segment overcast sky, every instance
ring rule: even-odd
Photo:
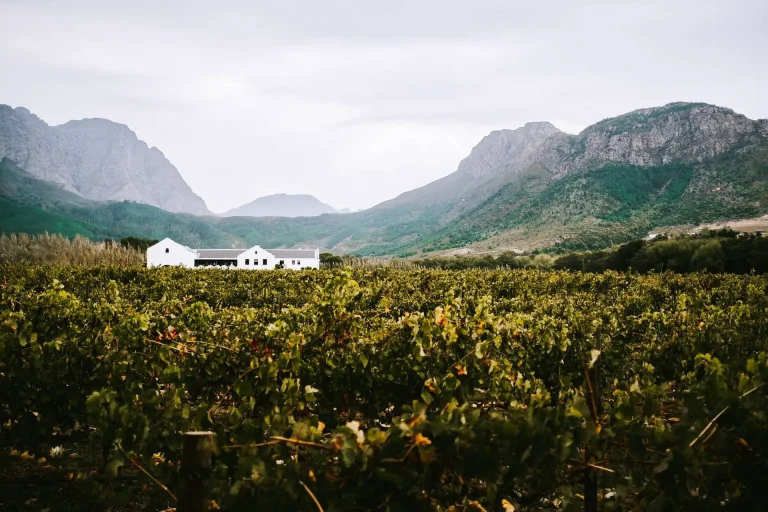
[[[635,109],[678,101],[701,101],[727,106],[752,118],[768,118],[768,0],[679,0],[530,2],[477,0],[220,1],[0,0],[0,103],[27,107],[51,125],[88,117],[101,117],[129,125],[143,141],[162,150],[214,213],[271,193],[310,193],[335,207],[365,208],[453,172],[475,144],[490,131],[545,120],[572,134],[599,120]]]

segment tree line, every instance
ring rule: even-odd
[[[544,253],[529,255],[520,255],[513,252],[506,252],[496,255],[440,257],[427,258],[415,262],[420,267],[454,270],[474,268],[537,268],[588,272],[621,271],[633,271],[641,273],[671,271],[680,273],[699,272],[745,274],[752,272],[760,274],[768,272],[768,239],[758,234],[740,234],[728,229],[713,231],[705,231],[699,234],[676,237],[660,236],[652,240],[639,239],[609,249],[583,252],[571,252],[560,256]]]
[[[651,241],[637,240],[622,245],[612,250],[606,250],[566,254],[554,261],[554,268],[575,271],[600,272],[607,270],[615,270],[622,271],[633,270],[641,273],[671,271],[682,273],[705,271],[716,273],[746,274],[752,272],[761,274],[768,272],[768,239],[757,234],[738,234],[730,230],[721,230],[702,233],[698,235],[673,238],[659,237]]]

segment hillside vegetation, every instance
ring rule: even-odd
[[[337,253],[352,253],[359,256],[414,256],[469,246],[479,251],[533,250],[546,248],[557,251],[600,249],[639,238],[655,227],[753,217],[768,213],[768,121],[753,121],[720,106],[679,103],[630,113],[597,123],[577,135],[566,135],[547,123],[530,123],[519,129],[495,132],[483,139],[452,175],[364,211],[350,214],[292,218],[202,217],[170,213],[143,204],[126,202],[100,203],[88,200],[27,176],[7,159],[0,166],[0,175],[12,185],[0,187],[0,230],[5,233],[46,231],[100,238],[141,237],[159,239],[167,236],[192,247],[244,247],[256,243],[277,247],[315,245]]]

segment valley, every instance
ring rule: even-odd
[[[4,184],[0,188],[0,231],[14,232],[78,234],[94,239],[132,237],[160,238],[169,236],[189,246],[245,247],[257,241],[274,247],[312,245],[337,254],[405,257],[462,253],[494,253],[508,251],[563,251],[599,249],[645,236],[649,231],[666,226],[683,225],[695,226],[732,219],[755,218],[768,213],[768,122],[749,119],[726,108],[697,103],[677,103],[640,110],[596,123],[576,135],[565,134],[549,123],[529,123],[517,129],[492,132],[478,144],[451,175],[363,211],[341,215],[310,196],[271,196],[221,216],[175,213],[126,197],[108,202],[95,201],[45,175],[32,175],[11,157],[17,154],[6,136],[2,167]],[[286,201],[304,201],[292,213]],[[0,133],[11,132],[7,119]],[[34,153],[24,161],[35,162]]]

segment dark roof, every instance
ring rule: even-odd
[[[248,249],[197,249],[198,256],[197,259],[235,259]],[[264,249],[273,255],[277,258],[283,258],[281,259],[292,258],[298,259],[305,258],[315,258],[316,252],[311,249],[307,250],[303,249]]]
[[[197,249],[198,255],[198,259],[237,259],[238,256],[244,252],[244,249]]]
[[[269,253],[273,254],[277,258],[315,258],[315,250],[277,249],[266,249]]]

